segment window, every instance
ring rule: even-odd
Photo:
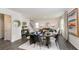
[[[38,28],[39,28],[39,23],[35,23],[35,27]]]

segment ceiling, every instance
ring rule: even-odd
[[[62,15],[66,9],[64,8],[10,8],[11,10],[21,13],[26,17],[30,16],[29,17],[37,18],[41,18],[44,17],[42,18],[50,17],[48,18],[54,17],[58,17]]]

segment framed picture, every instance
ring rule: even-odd
[[[76,7],[75,9],[71,11],[68,15],[68,32],[74,35],[79,36],[78,29],[78,9]]]

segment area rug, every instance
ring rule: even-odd
[[[19,48],[26,50],[59,50],[58,46],[56,46],[55,39],[56,38],[51,38],[51,47],[49,48],[45,47],[47,46],[42,46],[40,47],[39,45],[35,44],[30,45],[29,42],[28,40],[27,42],[23,44],[18,47]]]

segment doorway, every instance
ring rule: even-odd
[[[11,41],[11,16],[3,14],[0,14],[0,39]]]
[[[0,39],[4,39],[4,15],[2,14],[0,14]]]

